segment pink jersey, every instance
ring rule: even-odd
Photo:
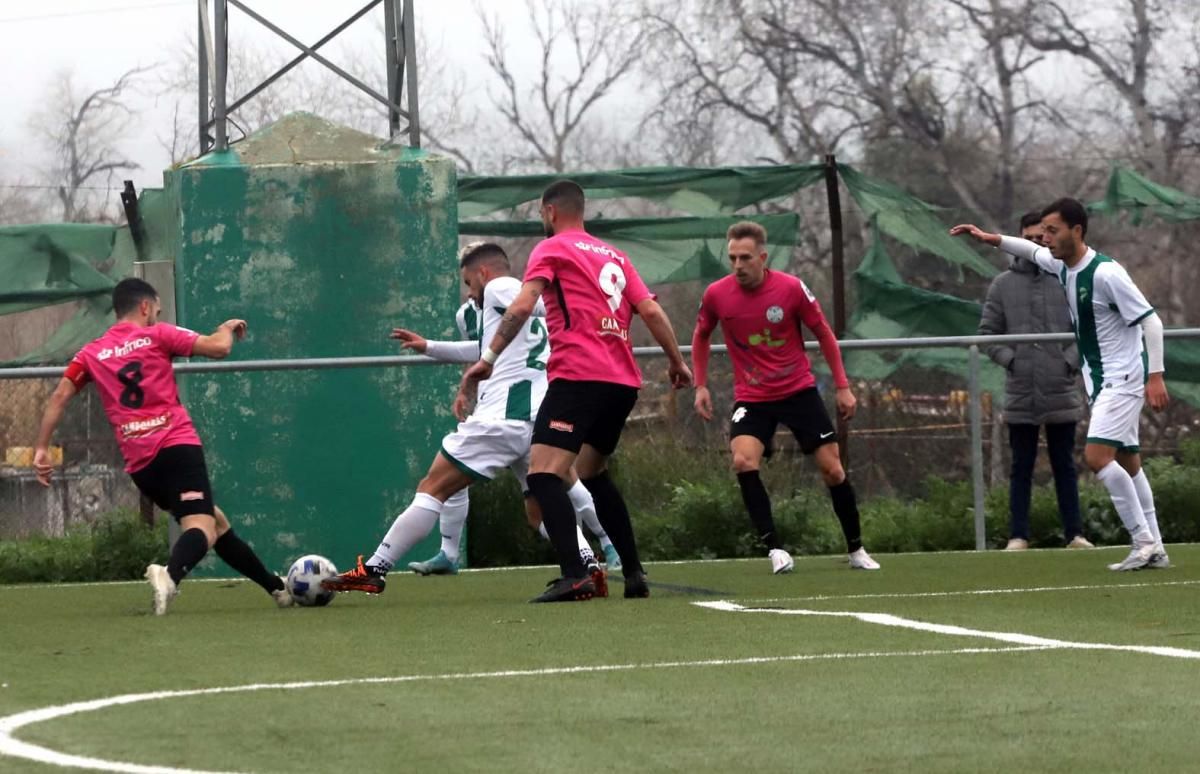
[[[720,323],[724,337],[734,368],[734,393],[736,401],[759,402],[778,400],[815,385],[810,363],[803,346],[802,324],[819,334],[828,330],[828,339],[833,338],[818,302],[801,280],[791,275],[768,270],[762,284],[752,290],[743,289],[732,274],[710,284],[703,295],[697,322],[698,329],[707,335]],[[832,366],[839,386],[845,386],[845,375],[839,359]]]
[[[542,279],[550,283],[543,293],[550,333],[551,352],[548,367],[548,378],[578,381],[600,381],[641,388],[641,374],[634,359],[629,338],[629,328],[635,306],[652,295],[625,254],[580,230],[569,230],[540,242],[530,255],[524,280]]]
[[[88,344],[73,359],[64,374],[80,390],[89,380],[94,382],[126,463],[126,471],[132,473],[148,465],[162,448],[179,445],[200,445],[200,439],[185,408],[180,403],[172,365],[172,357],[191,355],[198,333],[166,323],[145,327],[124,320],[110,328],[104,335]]]

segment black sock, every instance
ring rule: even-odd
[[[238,537],[231,528],[218,538],[213,547],[218,556],[233,569],[262,587],[266,591],[271,592],[283,589],[285,584],[278,576],[268,571],[250,546]]]
[[[167,566],[168,573],[174,583],[178,585],[199,562],[203,560],[209,549],[207,538],[203,530],[196,528],[191,528],[181,534],[171,552]]]
[[[606,470],[595,477],[584,479],[583,483],[592,496],[598,518],[621,558],[623,575],[627,577],[643,571],[639,556],[629,513],[623,497]]]
[[[578,542],[576,536],[576,516],[563,480],[552,473],[536,473],[527,475],[527,486],[540,507],[543,523],[558,558],[563,578],[580,578],[587,575],[586,569],[580,557]]]
[[[835,513],[841,525],[846,540],[848,553],[852,553],[862,548],[860,518],[854,491],[848,479],[844,479],[842,483],[828,488],[832,500]]]
[[[770,498],[757,469],[736,474],[743,500],[755,529],[768,550],[781,549],[782,547],[776,532],[772,514]]]

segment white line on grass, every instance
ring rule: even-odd
[[[1200,585],[1200,579],[1199,580],[1175,581],[1133,583],[1077,585],[986,589],[921,592],[874,593],[864,594],[796,596],[792,597],[753,598],[754,603],[771,602],[792,602],[838,600],[869,599],[920,598],[985,595],[994,595],[1068,591],[1097,590]]]
[[[1200,659],[1200,651],[1179,648],[1158,646],[1120,645],[1101,643],[1074,642],[1012,632],[998,632],[972,629],[958,626],[923,622],[882,613],[775,608],[761,608],[747,607],[727,601],[692,602],[698,607],[725,612],[851,618],[868,623],[954,636],[972,637],[1051,649],[1101,650],[1130,652],[1186,659]]]
[[[136,774],[237,774],[233,772],[219,772],[120,762],[63,753],[49,748],[15,739],[14,734],[25,726],[112,707],[159,700],[270,690],[293,690],[347,686],[442,681],[535,677],[661,669],[755,665],[779,663],[901,657],[923,657],[971,654],[1013,653],[1046,650],[1059,646],[1039,645],[1000,647],[808,654],[632,664],[590,665],[466,673],[423,674],[386,677],[279,683],[266,683],[214,688],[129,694],[25,711],[0,718],[0,754],[57,766]]]

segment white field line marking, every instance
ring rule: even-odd
[[[798,662],[847,660],[898,657],[921,657],[1025,652],[1047,650],[1056,646],[1036,645],[1023,646],[811,654],[607,665],[591,665],[466,673],[422,674],[387,677],[258,684],[201,689],[130,694],[30,710],[0,718],[0,754],[57,766],[137,774],[236,774],[231,772],[217,772],[120,762],[62,753],[45,747],[15,739],[14,734],[25,726],[112,707],[158,700],[270,690],[291,690],[362,685],[505,678],[515,678],[664,669],[753,665]]]
[[[1179,648],[1158,646],[1120,645],[1105,643],[1074,642],[1012,632],[997,632],[912,620],[889,614],[845,611],[824,611],[800,609],[774,609],[747,607],[727,601],[693,602],[695,606],[725,612],[758,613],[786,615],[853,618],[868,623],[954,636],[981,638],[1010,643],[1056,649],[1100,650],[1130,652],[1186,659],[1200,659],[1200,651]]]
[[[870,599],[918,598],[1015,594],[1066,591],[1075,591],[1200,585],[1200,580],[1105,584],[986,589],[925,592],[910,592],[834,595],[822,595],[766,598],[752,598],[753,603]]]

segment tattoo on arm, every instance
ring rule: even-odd
[[[511,312],[506,311],[502,317],[501,321],[496,330],[495,337],[503,341],[506,345],[514,339],[524,324],[524,320],[520,319]]]

